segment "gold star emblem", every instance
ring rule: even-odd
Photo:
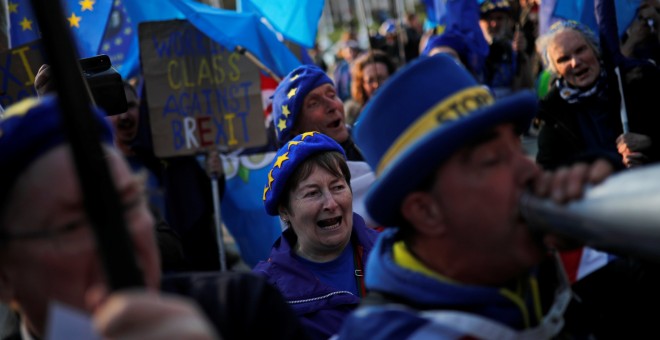
[[[271,185],[274,180],[273,175],[272,177],[273,169],[271,169],[268,174],[268,187],[271,187]]]
[[[72,12],[70,17],[67,18],[70,24],[70,27],[73,27],[80,28],[80,22],[82,19],[82,18],[75,15],[76,14]]]
[[[294,96],[295,96],[297,92],[297,88],[293,88],[288,92],[287,96],[289,99]]]
[[[300,75],[298,74],[295,75],[290,78],[290,81],[293,81],[297,79]]]
[[[277,126],[279,130],[280,131],[284,130],[286,127],[286,120],[282,119],[280,119]]]
[[[95,3],[95,0],[83,0],[78,3],[81,5],[81,11],[83,12],[86,10],[93,11],[93,7]]]
[[[315,136],[313,135],[318,132],[315,131],[309,131],[311,132],[306,132],[302,134],[301,140],[304,140],[306,137]]]
[[[301,141],[291,141],[288,143],[288,147],[287,150],[290,150],[291,146],[293,146],[301,143]]]
[[[288,156],[288,152],[287,152],[282,155],[278,157],[274,165],[274,168],[277,167],[281,168],[283,162],[289,159]]]
[[[284,116],[288,118],[288,116],[290,113],[289,108],[288,110],[288,105],[283,105],[282,108],[282,112]]]
[[[269,187],[265,187],[263,193],[263,195],[262,200],[265,201],[266,199],[266,195],[269,189]]]
[[[14,3],[10,2],[8,4],[8,12],[11,13],[17,13],[18,3]]]
[[[22,31],[28,30],[32,30],[32,21],[27,19],[27,17],[23,17],[25,18],[19,23],[21,25],[22,29]]]

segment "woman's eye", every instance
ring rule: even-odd
[[[319,192],[320,191],[312,191],[305,193],[304,197],[308,197],[310,198],[318,196]]]

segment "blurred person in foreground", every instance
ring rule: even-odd
[[[535,94],[524,92],[496,101],[490,92],[447,56],[439,55],[420,60],[399,71],[379,92],[364,112],[356,133],[367,160],[376,169],[377,178],[366,199],[368,210],[376,220],[389,228],[381,234],[369,258],[365,280],[369,293],[360,306],[345,322],[339,338],[356,339],[425,338],[460,338],[543,339],[566,336],[582,337],[648,333],[656,317],[635,306],[650,308],[660,300],[657,292],[658,276],[633,268],[603,276],[602,267],[571,286],[558,258],[552,254],[561,239],[532,231],[520,214],[519,203],[522,194],[529,190],[536,195],[564,202],[580,197],[586,185],[598,182],[611,173],[612,166],[601,160],[591,164],[581,163],[554,173],[542,173],[539,167],[523,153],[519,136],[534,115],[537,104]]]
[[[125,81],[123,86],[128,108],[126,112],[105,117],[113,127],[114,143],[134,171],[145,170],[152,212],[158,221],[158,244],[163,247],[163,271],[214,271],[220,269],[218,245],[214,226],[211,181],[207,173],[194,156],[187,156],[160,158],[155,155],[151,132],[149,112],[145,91],[142,91],[142,98],[138,98],[135,88]],[[55,89],[49,64],[43,64],[35,77],[35,89],[39,96],[54,93]],[[238,256],[232,252],[227,251],[229,266],[239,260]],[[221,199],[225,188],[224,174],[218,182]]]
[[[268,259],[257,264],[253,271],[266,277],[271,284],[280,290],[285,299],[299,317],[314,339],[326,339],[338,332],[345,318],[356,308],[365,292],[363,277],[364,266],[378,233],[368,228],[361,216],[353,212],[349,171],[343,150],[334,140],[318,132],[307,132],[295,137],[279,150],[264,190],[264,204],[268,215],[278,216],[287,227],[274,245]]]
[[[56,97],[45,96],[39,99],[28,99],[13,105],[0,123],[0,267],[0,301],[11,306],[20,319],[20,333],[12,336],[21,339],[43,338],[50,318],[49,307],[56,302],[92,316],[95,328],[103,338],[172,338],[225,339],[275,337],[284,338],[305,338],[301,327],[279,293],[255,275],[227,273],[183,274],[161,278],[159,258],[154,235],[153,218],[145,202],[142,183],[131,172],[123,157],[112,145],[113,135],[103,112],[94,109],[94,120],[101,139],[106,160],[121,202],[133,248],[138,265],[146,287],[118,292],[110,292],[95,242],[92,228],[86,214],[71,151],[61,126],[61,115]],[[159,294],[159,289],[169,292]]]

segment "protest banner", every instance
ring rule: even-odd
[[[0,54],[0,104],[5,108],[16,102],[27,97],[36,96],[36,92],[34,89],[34,78],[43,62],[41,40],[36,40],[31,42],[17,47]]]
[[[138,29],[141,59],[146,89],[155,154],[160,157],[191,155],[214,148],[227,151],[243,147],[261,146],[267,142],[261,96],[260,70],[253,63],[239,53],[228,50],[205,35],[184,19],[141,23]]]

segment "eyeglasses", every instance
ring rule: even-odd
[[[0,248],[12,241],[49,241],[59,251],[73,253],[93,245],[94,239],[92,233],[92,228],[87,217],[83,215],[82,217],[64,225],[46,230],[37,230],[14,232],[10,233],[0,230]],[[141,193],[123,205],[122,210],[127,220],[129,220],[131,214],[142,212],[146,209],[147,211],[146,198],[142,188]]]

